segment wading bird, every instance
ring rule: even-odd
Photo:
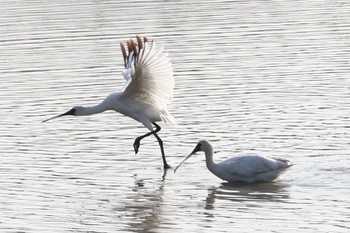
[[[238,155],[219,163],[214,163],[213,158],[213,147],[209,141],[205,140],[200,140],[194,150],[176,167],[174,172],[188,159],[194,154],[199,151],[204,151],[205,155],[207,168],[215,175],[220,178],[229,182],[244,182],[248,183],[259,182],[269,182],[275,180],[279,176],[287,169],[293,165],[288,160],[258,155]]]
[[[157,46],[154,41],[149,41],[145,36],[142,40],[138,35],[135,42],[131,39],[126,42],[126,47],[121,43],[121,49],[124,61],[125,68],[123,73],[126,83],[123,89],[119,92],[112,93],[99,104],[89,107],[76,106],[64,113],[46,120],[44,122],[60,117],[69,115],[80,116],[90,115],[100,113],[109,110],[114,110],[143,124],[150,132],[136,138],[133,145],[136,155],[142,139],[151,135],[154,135],[158,141],[161,151],[163,161],[163,165],[165,169],[170,167],[166,161],[162,139],[156,134],[162,129],[156,122],[162,121],[166,123],[176,124],[176,120],[170,114],[167,109],[167,105],[171,102],[173,95],[174,81],[172,65],[166,53],[161,46]]]

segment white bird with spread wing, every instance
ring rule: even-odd
[[[142,39],[136,35],[136,43],[131,39],[127,41],[127,51],[121,42],[121,49],[123,56],[125,68],[123,75],[127,82],[122,91],[111,94],[99,104],[89,107],[76,106],[67,112],[43,121],[44,122],[56,118],[68,115],[81,116],[96,114],[109,110],[114,110],[137,121],[142,123],[150,132],[136,138],[133,145],[136,154],[137,153],[142,139],[153,134],[158,141],[161,151],[163,161],[163,165],[165,169],[170,167],[166,161],[162,139],[156,134],[162,129],[156,122],[162,121],[166,123],[176,124],[176,120],[171,116],[167,109],[167,105],[171,102],[173,95],[174,81],[172,65],[167,55],[167,53],[163,52],[163,48],[156,45],[155,41],[150,41],[145,37]]]
[[[199,151],[204,151],[205,155],[207,168],[215,175],[220,178],[229,182],[244,182],[248,183],[259,182],[269,182],[274,180],[280,176],[285,170],[292,166],[291,162],[285,159],[270,157],[259,155],[238,155],[228,159],[219,163],[214,163],[213,158],[214,151],[213,147],[209,141],[205,140],[200,140],[194,150],[175,168],[175,172],[180,166],[182,164],[194,154]]]

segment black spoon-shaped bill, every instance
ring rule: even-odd
[[[76,110],[77,109],[73,108],[72,109],[64,113],[50,118],[43,121],[41,122],[44,123],[53,119],[68,115],[75,115]]]
[[[174,169],[174,174],[180,166],[194,154],[199,151],[201,150],[201,145],[199,142],[194,149],[181,163]]]

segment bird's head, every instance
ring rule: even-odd
[[[195,154],[196,152],[203,151],[202,147],[203,148],[204,147],[202,143],[200,142],[202,141],[199,141],[196,146],[190,154],[191,155]]]
[[[213,148],[212,144],[207,140],[203,139],[201,140],[199,140],[196,146],[192,152],[191,154],[194,154],[199,151],[203,151],[212,150]]]
[[[43,123],[53,119],[58,118],[64,116],[72,115],[75,116],[79,115],[80,111],[81,113],[83,109],[83,107],[79,106],[75,106],[77,107],[74,107],[68,111],[64,113],[50,118],[43,121]]]
[[[193,151],[175,168],[174,172],[176,172],[176,171],[180,166],[181,165],[193,155],[197,152],[201,151],[205,151],[213,147],[211,145],[209,142],[210,141],[204,140],[200,140],[197,144]]]

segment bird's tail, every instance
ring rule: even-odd
[[[160,115],[161,118],[164,123],[168,124],[177,125],[177,122],[175,118],[167,112],[165,113]]]

